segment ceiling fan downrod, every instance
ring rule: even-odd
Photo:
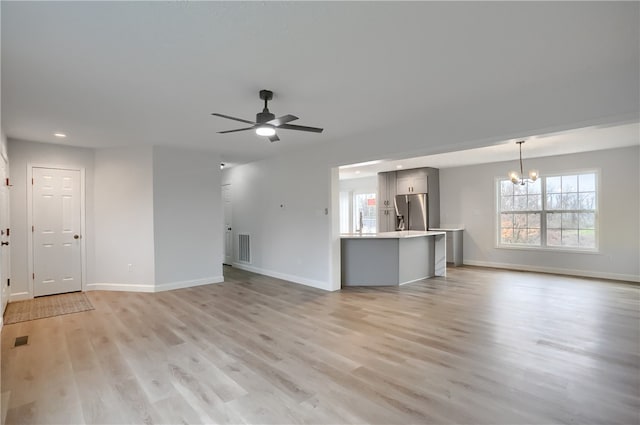
[[[264,100],[264,108],[262,112],[256,115],[256,123],[264,123],[274,119],[275,115],[271,113],[268,109],[268,101],[273,98],[273,92],[268,90],[260,90],[259,95],[260,99]]]

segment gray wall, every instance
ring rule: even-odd
[[[517,165],[514,161],[444,169],[440,169],[441,205],[441,223],[454,225],[463,224],[465,228],[464,237],[464,263],[469,264],[555,272],[630,280],[638,280],[640,273],[640,147],[624,148],[542,158],[524,159],[524,169],[538,169],[542,175],[591,169],[600,170],[599,207],[599,254],[496,248],[496,209],[495,186],[496,178],[506,177],[507,172]]]
[[[28,239],[31,235],[31,231],[27,227],[27,183],[27,168],[28,164],[70,167],[77,168],[85,168],[85,180],[86,188],[92,188],[94,183],[94,155],[92,149],[81,148],[8,139],[8,152],[10,167],[10,177],[12,186],[10,191],[11,263],[11,300],[26,298],[29,290],[28,259],[27,255]],[[90,282],[95,279],[94,222],[94,206],[93,190],[87,189],[85,194],[86,212],[86,223],[85,236],[87,272],[86,280]]]
[[[222,280],[222,234],[221,173],[219,168],[220,160],[217,154],[198,151],[187,151],[173,148],[153,147],[153,220],[155,239],[155,270],[156,284],[196,281],[209,283]]]
[[[88,149],[16,140],[9,140],[9,151],[12,187],[10,191],[11,249],[11,295],[13,300],[29,297],[28,255],[27,248],[31,233],[27,226],[27,169],[28,164],[85,168],[86,228],[83,238],[86,245],[86,273],[84,281],[86,289],[106,289],[146,291],[196,284],[209,283],[222,280],[222,221],[219,158],[216,154],[146,146],[130,148]]]
[[[237,242],[238,233],[250,233],[252,264],[233,263],[238,267],[312,286],[328,289],[330,263],[328,258],[330,242],[332,235],[330,214],[325,215],[325,208],[330,208],[330,171],[326,164],[326,159],[301,152],[297,152],[232,168],[225,172],[225,181],[232,184],[233,220],[233,236]],[[339,276],[337,282],[339,289]]]
[[[96,263],[95,278],[92,283],[105,284],[140,285],[152,288],[155,282],[154,265],[152,147],[137,147],[135,148],[120,148],[100,149],[95,151],[95,184],[93,188],[95,203],[95,241]],[[87,185],[89,193],[92,187]]]

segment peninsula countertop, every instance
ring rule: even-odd
[[[344,233],[340,235],[340,239],[401,239],[431,236],[442,235],[447,234],[443,231],[426,231],[407,230],[403,231],[384,232],[376,233]]]
[[[428,231],[396,231],[388,232],[355,234],[351,233],[341,235],[341,278],[342,286],[397,286],[436,276],[446,276],[446,232]]]

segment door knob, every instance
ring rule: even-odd
[[[76,239],[76,240],[80,238],[80,236],[76,234],[72,237],[75,239]]]
[[[9,244],[9,242],[7,241],[5,242],[1,242],[0,245],[3,246],[8,246]]]

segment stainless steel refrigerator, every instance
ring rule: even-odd
[[[426,231],[428,228],[428,213],[427,194],[423,193],[422,194],[398,195],[395,198],[396,222],[396,230],[415,230]]]

